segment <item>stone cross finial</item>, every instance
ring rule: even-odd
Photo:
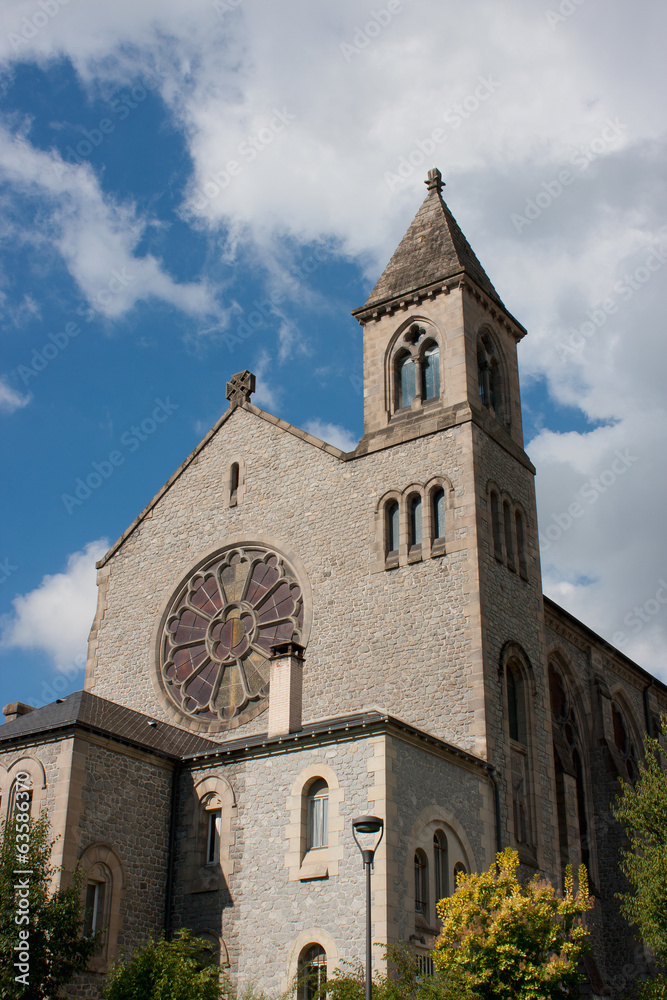
[[[232,407],[249,401],[251,394],[255,392],[256,382],[255,376],[251,371],[247,370],[231,375],[231,378],[226,387],[226,397],[229,401]]]
[[[429,191],[436,190],[440,194],[444,185],[441,172],[439,169],[434,167],[428,173],[428,177],[425,183]]]

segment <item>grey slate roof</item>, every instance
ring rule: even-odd
[[[72,728],[76,726],[172,758],[181,758],[189,755],[209,753],[220,745],[204,737],[183,730],[97,696],[87,691],[79,691],[0,726],[0,745],[6,742]],[[148,724],[155,721],[155,725]]]
[[[428,194],[365,304],[360,310],[354,310],[354,314],[368,308],[409,293],[464,272],[491,298],[505,309],[503,303],[441,195],[439,183],[429,183]]]

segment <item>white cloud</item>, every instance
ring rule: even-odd
[[[96,609],[97,594],[95,562],[108,550],[108,540],[99,539],[87,544],[84,549],[69,555],[65,572],[52,575],[45,575],[37,588],[24,595],[18,595],[13,601],[14,613],[3,625],[1,644],[4,649],[39,650],[48,656],[60,671],[70,672],[74,666],[84,665],[88,636]]]
[[[117,318],[129,310],[139,300],[154,298],[167,302],[187,313],[199,314],[214,311],[215,305],[211,292],[204,284],[175,282],[152,255],[134,256],[149,221],[139,217],[133,205],[119,202],[104,194],[90,164],[68,166],[55,152],[45,152],[35,148],[22,136],[0,126],[0,178],[11,185],[14,192],[39,204],[45,202],[50,211],[37,213],[32,239],[51,243],[56,247],[81,291],[94,310],[109,318]]]
[[[12,413],[16,410],[25,406],[31,401],[31,394],[23,394],[12,388],[5,377],[0,376],[0,412]]]
[[[345,452],[349,452],[354,450],[358,443],[358,439],[350,432],[342,426],[322,421],[318,419],[314,419],[307,422],[304,428],[307,432],[336,447]]]

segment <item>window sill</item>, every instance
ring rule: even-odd
[[[408,565],[422,560],[422,548],[421,544],[410,546],[408,553]]]
[[[321,848],[311,848],[305,855],[301,864],[298,877],[299,881],[307,881],[328,878],[328,847]]]

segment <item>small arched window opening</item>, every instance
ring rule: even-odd
[[[207,796],[203,803],[205,812],[205,864],[217,864],[220,860],[220,850],[222,819],[222,810],[219,795],[214,794]]]
[[[437,343],[430,342],[423,351],[421,364],[422,372],[422,384],[421,389],[422,399],[425,401],[439,397],[440,393],[440,373],[439,350]]]
[[[409,543],[410,547],[417,546],[421,546],[422,542],[422,497],[418,494],[412,494],[409,499],[408,503],[409,509]]]
[[[32,814],[33,792],[33,788],[28,788],[20,780],[15,780],[11,787],[8,799],[8,808],[7,813],[8,819],[16,818],[19,821],[25,821],[30,819]]]
[[[445,526],[446,498],[444,489],[438,488],[432,493],[431,500],[432,541],[445,540]]]
[[[514,548],[512,530],[512,518],[510,505],[508,501],[503,501],[503,515],[504,531],[507,566],[514,571],[515,569]]]
[[[638,764],[637,765],[638,757],[636,747],[629,734],[625,720],[619,707],[616,703],[612,703],[612,712],[614,743],[619,753],[624,760],[626,772],[631,781],[636,781],[639,775]]]
[[[448,863],[448,846],[446,836],[443,831],[437,830],[434,834],[433,840],[434,860],[434,874],[435,896],[436,902],[450,895],[449,894]]]
[[[328,798],[329,790],[327,782],[323,779],[318,779],[310,785],[307,794],[307,850],[322,848],[328,846]]]
[[[503,556],[502,547],[502,534],[500,514],[500,505],[497,493],[492,491],[490,495],[491,511],[492,530],[494,551],[494,555],[497,560],[502,561]]]
[[[526,740],[525,725],[525,703],[523,681],[520,673],[509,663],[506,670],[507,682],[507,704],[510,739],[518,743],[525,744]]]
[[[386,556],[397,556],[399,547],[400,535],[400,520],[399,505],[397,501],[393,500],[386,505],[385,513],[386,547]]]
[[[411,406],[413,400],[416,394],[415,364],[413,358],[406,352],[398,356],[396,364],[397,388],[397,408],[399,409]]]
[[[467,874],[467,870],[465,866],[462,862],[457,862],[454,867],[453,871],[454,881],[454,886],[457,886],[460,878],[464,878]]]
[[[298,986],[297,991],[299,1000],[313,1000],[317,995],[321,996],[326,980],[326,952],[319,944],[312,944],[303,950],[299,958],[298,967]]]
[[[518,845],[531,843],[530,794],[526,700],[526,691],[522,673],[516,664],[510,660],[506,668],[506,704],[509,734],[511,742],[510,752],[511,760],[511,783],[515,840]]]
[[[99,863],[89,872],[86,887],[84,906],[83,933],[87,938],[99,933],[103,934],[108,928],[108,913],[112,890],[112,879],[111,874],[105,866]],[[106,943],[101,938],[100,949]]]
[[[235,462],[231,464],[230,473],[230,506],[236,506],[238,502],[239,474],[239,464]]]
[[[425,917],[428,909],[428,860],[424,851],[419,849],[415,852],[414,859],[414,882],[415,904],[415,912]]]
[[[492,341],[488,334],[481,334],[478,340],[477,351],[478,377],[478,392],[481,403],[499,419],[503,419],[502,382],[501,372],[498,358]]]
[[[522,578],[527,579],[527,565],[524,524],[523,517],[520,511],[515,511],[515,520],[517,551],[519,568],[519,572]]]

